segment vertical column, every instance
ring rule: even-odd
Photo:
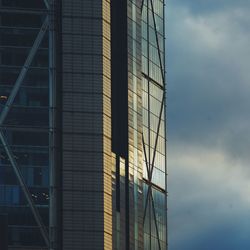
[[[61,57],[61,27],[60,23],[61,13],[61,4],[60,0],[51,0],[49,6],[49,159],[50,157],[49,164],[50,174],[49,179],[50,184],[49,225],[50,243],[49,250],[62,250],[61,242],[62,244],[61,229],[61,194],[60,190],[61,182],[61,167],[62,163],[61,161],[62,157],[61,150],[62,141],[61,134],[61,111],[62,113],[61,106]]]

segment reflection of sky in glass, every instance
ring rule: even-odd
[[[167,5],[167,30],[168,108],[168,158],[169,180],[169,250],[250,250],[250,199],[248,194],[250,187],[249,149],[250,145],[250,117],[249,113],[250,101],[250,76],[249,65],[250,51],[249,47],[250,41],[250,17],[250,2],[246,0],[197,1],[193,0],[170,0]]]

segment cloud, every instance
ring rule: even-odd
[[[232,0],[172,0],[167,3],[168,6],[172,7],[172,5],[177,6],[184,6],[188,8],[189,8],[193,15],[197,14],[221,11],[229,9],[238,8],[236,7],[249,8],[250,6],[250,2],[246,0],[236,0],[238,1]]]
[[[196,147],[188,147],[179,145],[176,147],[172,147],[169,151],[170,158],[169,165],[174,166],[169,172],[169,185],[172,189],[169,189],[169,240],[170,250],[225,250],[246,250],[250,248],[250,243],[248,235],[250,226],[250,198],[248,194],[250,189],[250,185],[249,176],[244,173],[240,165],[233,163],[225,157],[224,153],[217,150],[208,150],[204,148]]]
[[[247,9],[236,9],[199,16],[194,16],[187,8],[179,7],[172,7],[173,14],[169,10],[169,19],[173,24],[168,24],[168,38],[167,42],[168,54],[167,64],[168,72],[168,104],[170,108],[168,112],[169,126],[169,139],[198,143],[207,144],[220,146],[226,146],[236,134],[241,136],[240,144],[244,141],[248,143],[244,134],[250,132],[246,125],[250,122],[249,110],[250,102],[250,72],[248,69],[250,61],[250,33],[246,31],[250,29],[250,20]],[[237,147],[241,145],[234,145]]]
[[[168,156],[169,178],[169,240],[170,250],[250,250],[250,240],[248,236],[250,229],[250,201],[248,194],[250,187],[250,150],[250,72],[249,68],[250,62],[250,2],[242,0],[205,0],[194,1],[188,0],[173,0],[167,3],[167,48],[168,114]]]

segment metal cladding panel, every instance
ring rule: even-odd
[[[111,131],[110,117],[111,113],[110,88],[110,1],[98,0],[62,0],[62,7],[62,89],[62,228],[62,250],[103,249],[112,249],[112,244],[111,167]]]

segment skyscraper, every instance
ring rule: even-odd
[[[164,0],[158,0],[23,0],[0,0],[0,250],[36,250],[129,249],[167,249],[166,210],[166,141],[164,31]]]

